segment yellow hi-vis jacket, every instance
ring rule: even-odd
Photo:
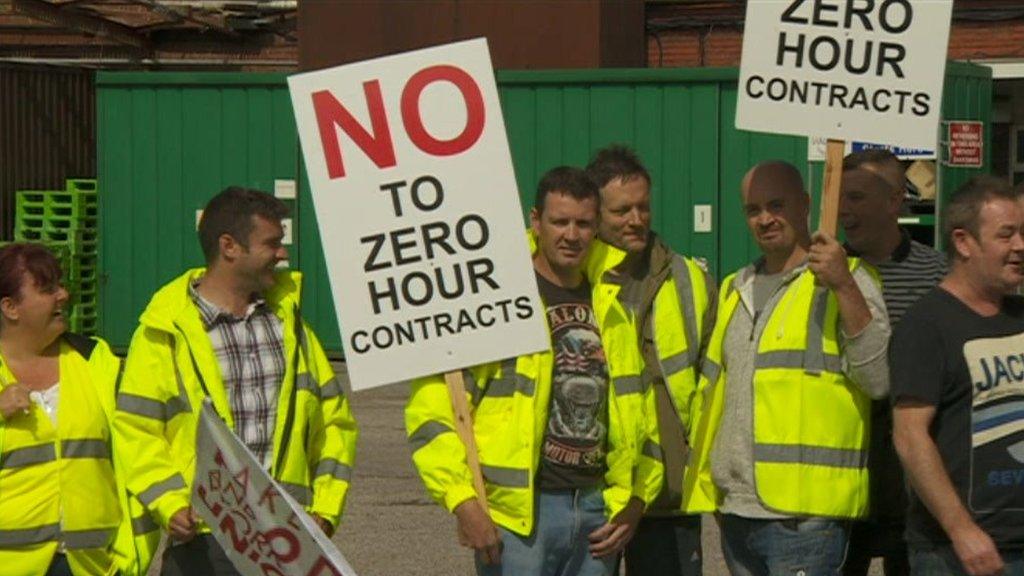
[[[674,410],[687,434],[691,425],[691,409],[697,386],[700,353],[703,342],[703,328],[710,306],[706,274],[693,259],[671,254],[669,275],[659,287],[652,304],[652,322],[655,350]],[[597,278],[610,296],[617,299],[622,283],[616,279],[614,269],[622,263],[626,256],[625,252],[606,243],[596,242],[587,258],[588,277]],[[657,422],[658,414],[656,407],[652,405],[647,407],[648,416]],[[639,338],[645,337],[638,333]]]
[[[120,570],[127,574],[138,574],[139,568],[129,539],[125,548],[115,546],[119,527],[129,525],[122,521],[122,496],[118,491],[112,460],[112,438],[110,424],[120,363],[103,340],[68,333],[61,337],[59,361],[59,402],[56,428],[41,408],[33,404],[28,413],[0,421],[0,561],[0,572],[12,575],[37,575],[45,573],[58,549],[59,543],[63,543],[72,572],[76,575],[108,575]],[[4,362],[0,369],[0,381],[5,386],[17,381]]]
[[[554,356],[549,350],[463,370],[491,518],[497,524],[517,534],[530,535],[535,522],[534,491],[549,410]],[[653,401],[653,389],[643,389],[640,378],[642,363],[637,347],[635,327],[631,318],[607,286],[593,286],[593,305],[609,370],[608,429],[604,499],[606,516],[610,519],[621,511],[633,495],[648,504],[656,497],[661,484],[662,468],[656,425],[645,416],[645,404]],[[466,458],[466,449],[455,432],[450,397],[442,375],[414,380],[405,413],[406,426],[414,462],[430,495],[451,512],[461,503],[476,496]]]
[[[756,354],[753,387],[754,478],[757,495],[767,509],[790,515],[842,518],[864,517],[868,504],[868,477],[867,460],[870,420],[870,398],[845,375],[838,343],[839,313],[835,294],[815,284],[814,275],[807,269],[792,280],[758,332],[750,347]],[[687,486],[694,487],[684,493],[684,509],[691,512],[710,512],[720,504],[720,495],[712,480],[710,458],[723,410],[726,368],[722,365],[724,334],[741,299],[731,274],[721,288],[717,320],[703,363],[695,409],[697,423],[691,434],[691,464],[687,470]],[[859,265],[859,260],[849,259],[851,271]]]
[[[164,530],[175,512],[189,506],[192,480],[195,472],[197,423],[203,399],[207,396],[230,428],[234,425],[227,392],[214,351],[197,308],[188,293],[188,285],[203,274],[203,269],[192,269],[158,290],[144,312],[130,345],[115,414],[115,426],[133,457],[127,469],[127,487],[153,514]],[[348,403],[316,336],[298,314],[301,275],[281,271],[265,300],[283,324],[286,371],[280,387],[276,425],[274,430],[271,475],[307,510],[337,525],[342,515],[354,461],[357,430]]]

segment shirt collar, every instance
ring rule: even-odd
[[[220,323],[228,323],[248,319],[255,314],[262,314],[269,310],[266,300],[254,294],[244,316],[240,318],[221,308],[201,295],[198,290],[201,277],[189,283],[188,293],[198,310],[205,329],[209,330]]]
[[[911,237],[909,231],[903,227],[899,227],[901,238],[899,243],[890,256],[890,260],[897,263],[905,260],[910,255],[911,249]],[[848,244],[850,243],[844,243],[844,248],[850,257],[859,257],[862,255]]]

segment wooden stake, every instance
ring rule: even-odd
[[[483,510],[488,511],[485,488],[479,462],[478,452],[473,431],[473,424],[466,398],[465,386],[462,371],[453,371],[445,373],[445,380],[448,388],[452,406],[456,431],[465,446],[467,457],[467,464],[471,471],[474,487]]]
[[[823,231],[835,238],[837,233],[837,227],[839,203],[841,188],[842,166],[845,149],[845,141],[829,139],[827,143],[826,162],[824,170],[823,185],[820,209],[819,230]]]

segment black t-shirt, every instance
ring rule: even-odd
[[[574,289],[562,288],[537,275],[540,294],[545,303],[554,354],[551,397],[547,427],[542,447],[538,483],[542,489],[586,488],[600,485],[606,470],[607,404],[609,381],[606,361],[591,301],[591,287],[586,282]]]
[[[1024,549],[1024,308],[1019,297],[1008,297],[1000,314],[989,317],[980,316],[944,289],[935,288],[911,307],[894,330],[890,353],[892,395],[895,402],[913,399],[935,405],[936,412],[930,431],[957,493],[978,524],[1001,549]],[[948,543],[949,539],[919,498],[911,493],[907,519],[907,540],[911,547],[921,548]]]

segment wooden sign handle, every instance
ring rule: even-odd
[[[452,371],[445,373],[445,381],[448,388],[452,406],[456,431],[465,446],[467,458],[467,464],[471,470],[473,485],[480,503],[484,511],[488,511],[485,488],[479,462],[479,458],[473,430],[473,424],[466,398],[465,386],[462,371]]]
[[[840,194],[841,190],[842,166],[845,149],[845,141],[829,139],[827,143],[826,162],[824,170],[823,185],[820,209],[819,230],[823,231],[836,238]]]

